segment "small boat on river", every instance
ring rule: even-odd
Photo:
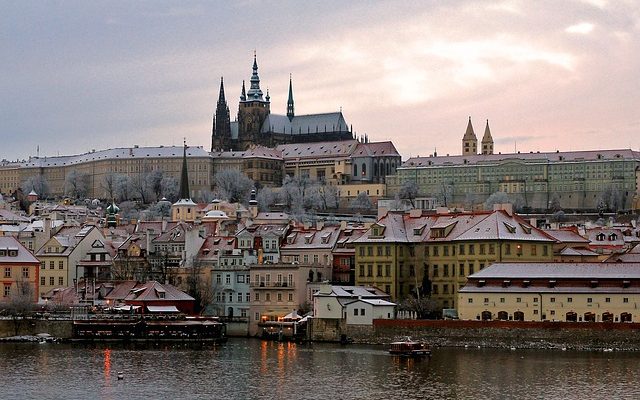
[[[408,337],[401,341],[391,342],[389,349],[389,353],[394,355],[409,357],[431,356],[431,351],[428,345],[422,342],[415,341]]]

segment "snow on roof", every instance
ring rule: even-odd
[[[321,142],[307,143],[300,143],[280,145],[276,148],[281,151],[284,159],[307,158],[321,158],[344,157],[348,157],[354,150],[358,143],[356,140],[346,140],[342,141]]]
[[[586,160],[590,161],[619,159],[640,161],[640,152],[634,151],[630,149],[620,149],[616,150],[571,151],[567,152],[547,152],[513,153],[482,155],[463,155],[428,157],[414,157],[409,159],[403,163],[400,169],[410,168],[425,168],[438,166],[471,164],[486,165],[493,165],[510,160],[520,160],[526,163],[545,163],[563,161],[563,162],[580,161]]]
[[[544,230],[544,232],[554,238],[557,242],[564,243],[589,243],[589,240],[580,235],[576,232],[572,230],[568,229],[556,229],[552,230]]]
[[[39,260],[21,244],[18,240],[11,236],[0,236],[0,264],[23,263],[27,263],[40,264]]]
[[[33,157],[27,162],[21,163],[20,167],[44,167],[74,165],[99,160],[122,159],[168,158],[179,158],[183,157],[183,146],[174,146],[142,147],[135,146],[131,148],[117,148],[105,150],[94,151],[78,155],[47,157]],[[187,148],[187,157],[209,157],[209,153],[201,147],[191,146]]]
[[[261,129],[261,133],[273,132],[293,135],[310,134],[322,134],[326,132],[348,132],[349,128],[341,112],[324,113],[303,115],[296,115],[290,120],[287,115],[269,114],[262,125]]]
[[[556,278],[567,278],[594,279],[598,278],[609,279],[620,278],[618,279],[629,278],[640,279],[640,263],[529,263],[526,262],[522,263],[495,263],[484,269],[468,277],[471,279],[488,279],[493,278],[497,279]]]

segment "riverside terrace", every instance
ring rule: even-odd
[[[191,317],[161,314],[156,316],[126,316],[122,319],[107,318],[101,319],[73,320],[73,339],[96,340],[114,339],[121,340],[131,340],[135,339],[144,340],[203,340],[221,342],[226,340],[226,326],[215,318]]]

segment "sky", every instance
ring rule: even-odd
[[[634,0],[442,1],[296,1],[98,1],[0,1],[0,159],[16,160],[39,156],[67,155],[115,147],[175,145],[186,143],[210,149],[212,116],[223,76],[232,119],[236,116],[242,80],[250,80],[254,50],[257,55],[262,90],[271,94],[271,113],[286,114],[289,74],[293,80],[296,115],[341,111],[358,136],[366,133],[371,141],[392,140],[404,159],[417,156],[459,154],[469,116],[480,141],[488,118],[497,153],[627,148],[640,149],[640,3]]]

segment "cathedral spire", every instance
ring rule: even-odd
[[[474,132],[473,127],[471,121],[471,117],[469,117],[468,125],[467,126],[466,131],[462,139],[462,155],[473,155],[477,154],[477,138]]]
[[[184,141],[184,148],[182,168],[181,174],[180,187],[180,199],[189,200],[190,198],[190,194],[188,177],[187,164],[187,151],[186,138]]]
[[[488,119],[487,120],[484,135],[481,142],[482,146],[482,154],[493,154],[494,142],[491,135]]]
[[[263,93],[260,88],[260,79],[258,75],[258,71],[257,58],[255,51],[254,52],[254,58],[252,70],[253,70],[252,75],[250,79],[250,83],[251,83],[249,91],[247,93],[248,101],[255,100],[263,101]]]
[[[292,77],[290,73],[289,92],[287,106],[287,116],[290,122],[294,117],[295,116],[294,109],[294,103],[292,87]]]
[[[215,113],[213,117],[212,136],[212,142],[211,151],[220,150],[225,148],[229,145],[228,141],[231,139],[230,117],[229,108],[225,96],[223,79],[221,76],[219,96],[216,107]]]
[[[246,101],[245,80],[242,81],[242,86],[240,98],[241,101]]]
[[[220,86],[219,95],[218,104],[222,103],[226,103],[224,89],[224,85],[223,78],[222,76],[220,82]]]

